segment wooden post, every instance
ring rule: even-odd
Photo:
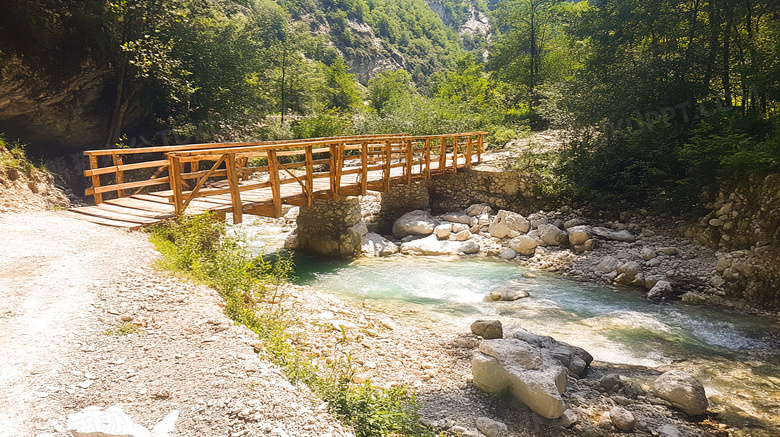
[[[467,139],[466,156],[466,166],[467,168],[471,168],[471,164],[473,149],[472,139],[472,135],[468,135]]]
[[[226,164],[228,180],[232,203],[233,221],[234,224],[242,223],[243,213],[243,206],[241,200],[238,179],[235,152],[227,154]],[[269,157],[269,165],[270,163],[270,155]],[[271,172],[272,176],[273,178],[273,172]]]
[[[89,156],[90,168],[91,170],[95,170],[99,168],[97,156],[91,155]],[[97,188],[100,187],[100,179],[99,175],[92,175],[91,178],[93,188]],[[96,204],[102,203],[102,193],[94,192],[94,200]]]
[[[123,165],[123,160],[121,156],[116,154],[112,154],[113,166],[119,166]],[[124,183],[124,175],[122,170],[116,170],[116,184],[120,184]],[[119,189],[121,190],[117,190],[117,196],[121,198],[121,197],[125,197],[125,193],[123,189]]]
[[[282,206],[280,187],[280,181],[279,168],[276,150],[268,150],[268,162],[271,186],[273,198],[273,204],[275,217],[277,218],[281,216]]]
[[[390,187],[391,177],[391,167],[392,149],[392,145],[391,140],[385,140],[385,162],[384,181],[383,179],[384,185],[384,190],[388,191]]]
[[[367,192],[368,164],[368,143],[364,141],[361,145],[361,161],[362,165],[361,174],[361,194],[365,196]]]
[[[336,199],[338,190],[336,183],[336,167],[338,163],[337,157],[338,149],[337,145],[333,144],[334,145],[330,145],[330,169],[329,173],[330,179],[330,187],[332,198]]]
[[[480,163],[482,162],[481,159],[484,147],[484,134],[479,132],[478,136],[477,153],[477,162]]]
[[[184,213],[182,187],[181,172],[180,159],[176,156],[172,154],[169,154],[169,184],[174,196],[174,204],[176,215]]]
[[[426,138],[425,141],[425,168],[426,166],[425,175],[425,180],[430,179],[431,174],[430,169],[431,161],[430,138]]]
[[[412,178],[412,168],[413,164],[414,156],[412,141],[408,139],[403,140],[406,147],[406,164],[404,168],[405,172],[406,179],[406,183],[410,185]]]
[[[305,152],[306,170],[306,185],[308,190],[307,197],[307,206],[311,206],[312,202],[314,189],[313,178],[313,146],[309,145],[310,146],[306,146]]]
[[[441,144],[439,160],[439,169],[438,169],[441,173],[445,173],[446,171],[446,137],[442,137],[441,140]]]
[[[459,148],[458,140],[458,136],[454,136],[452,137],[453,141],[453,172],[457,173],[458,167],[458,146]]]
[[[336,165],[333,175],[335,180],[335,189],[334,194],[335,198],[340,198],[341,174],[343,169],[344,151],[344,142],[339,142],[336,146],[336,155],[335,159]]]

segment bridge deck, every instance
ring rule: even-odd
[[[222,214],[233,212],[235,221],[240,223],[242,213],[279,217],[281,204],[296,205],[309,205],[312,199],[332,199],[340,196],[359,195],[368,190],[385,191],[389,186],[402,184],[470,166],[472,160],[471,135],[479,135],[476,157],[481,154],[482,134],[456,134],[468,137],[468,149],[460,153],[458,136],[446,146],[443,138],[439,149],[439,136],[427,138],[416,137],[415,141],[424,141],[425,147],[413,150],[413,141],[405,140],[393,145],[388,140],[385,148],[372,154],[364,137],[354,137],[358,143],[362,142],[362,153],[349,155],[349,150],[360,150],[361,145],[343,147],[347,142],[341,141],[343,150],[330,149],[330,167],[326,172],[313,173],[314,164],[323,164],[314,160],[310,144],[306,162],[282,165],[277,163],[284,171],[274,170],[271,159],[276,160],[276,154],[269,153],[267,145],[242,146],[228,145],[204,145],[199,148],[183,146],[163,152],[172,159],[170,165],[161,165],[156,175],[146,181],[124,183],[123,170],[157,166],[166,161],[149,161],[150,165],[138,164],[123,165],[121,156],[128,149],[120,149],[112,157],[112,167],[98,167],[95,155],[106,151],[84,152],[90,156],[91,168],[84,175],[92,178],[93,186],[87,193],[95,196],[96,205],[70,209],[74,217],[107,226],[135,229],[153,225],[175,217],[178,212],[192,214],[212,211]],[[250,175],[243,180],[231,179],[226,158],[231,153],[234,161],[244,156],[262,156],[268,160],[268,166],[253,168],[261,171],[248,171],[247,159],[233,167]],[[190,173],[173,171],[165,178],[157,178],[162,169],[185,168],[176,160],[193,156],[190,160],[217,162],[208,173],[190,165]],[[127,188],[144,187],[152,183],[167,184],[171,189],[126,195]],[[302,142],[297,142],[292,150],[281,147],[277,153],[290,155],[303,154]],[[100,174],[114,174],[113,186],[100,185]],[[117,191],[117,198],[103,200],[100,193]],[[242,207],[239,217],[235,217],[236,198]],[[186,179],[198,181],[187,188]],[[405,144],[406,150],[398,149],[398,144]],[[335,180],[338,193],[332,193]],[[431,138],[436,139],[436,144],[431,147]],[[435,156],[431,151],[444,151]],[[221,161],[226,168],[219,169]],[[324,149],[314,149],[315,154]],[[318,145],[315,139],[311,144]]]

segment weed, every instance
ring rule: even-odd
[[[384,391],[368,384],[356,386],[350,382],[353,375],[351,357],[347,354],[336,354],[337,359],[322,369],[318,368],[316,357],[301,351],[294,345],[304,343],[307,339],[294,336],[291,331],[297,320],[279,305],[261,307],[257,304],[262,300],[274,302],[283,298],[284,283],[294,274],[294,264],[290,254],[253,257],[243,236],[227,235],[225,225],[212,212],[198,216],[182,217],[167,224],[152,229],[151,239],[163,256],[159,265],[211,286],[220,293],[225,302],[224,310],[227,316],[255,332],[264,344],[264,354],[282,369],[290,383],[304,383],[327,402],[332,413],[346,424],[353,427],[357,437],[390,436],[417,436],[430,435],[429,431],[419,424],[418,404],[414,394],[404,387],[397,387]]]
[[[130,322],[119,322],[115,327],[107,329],[103,334],[110,336],[125,336],[137,333],[141,331],[140,327]]]

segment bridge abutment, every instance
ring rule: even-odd
[[[366,232],[365,224],[361,223],[361,207],[357,197],[347,197],[336,200],[313,200],[311,207],[301,207],[298,215],[295,248],[304,252],[331,258],[351,258],[357,256],[360,252],[361,239]]]

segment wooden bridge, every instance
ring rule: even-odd
[[[282,204],[309,206],[313,199],[335,199],[339,197],[366,194],[367,190],[386,191],[393,185],[406,184],[471,167],[472,163],[480,161],[484,148],[484,131],[443,135],[411,136],[402,134],[319,138],[268,142],[222,143],[85,151],[91,166],[84,174],[93,184],[86,191],[86,196],[94,196],[95,205],[70,209],[76,217],[99,224],[134,229],[155,224],[180,214],[213,211],[223,215],[231,211],[234,223],[240,223],[244,213],[278,218],[282,213]]]

